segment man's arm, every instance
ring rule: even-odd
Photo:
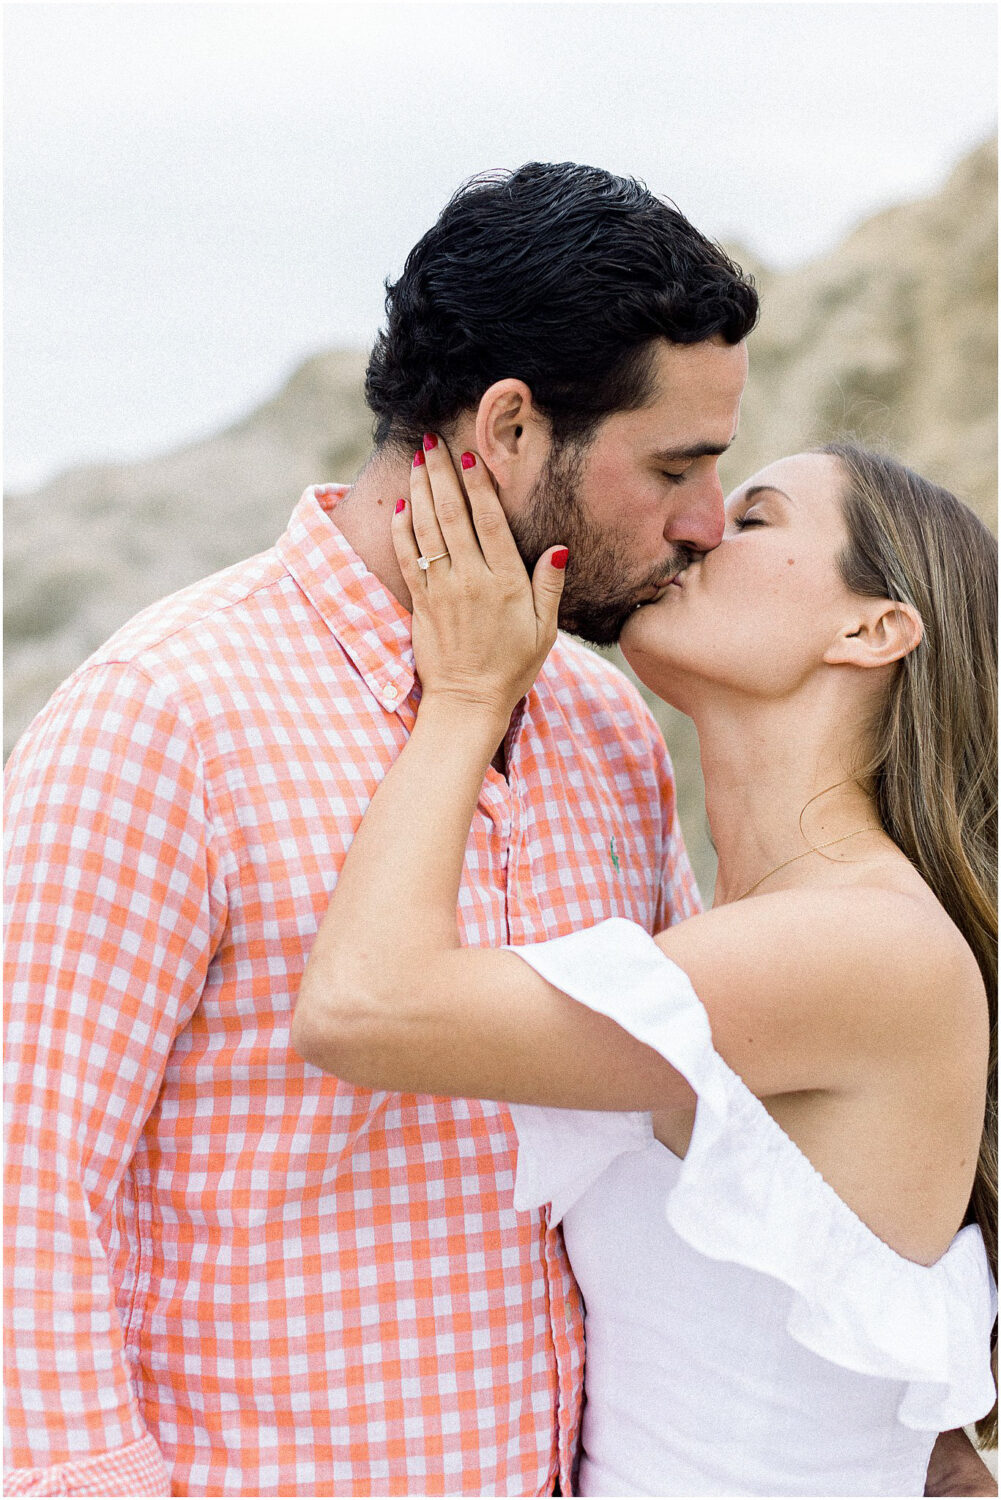
[[[170,1494],[168,1467],[145,1426],[130,1375],[126,1333],[117,1306],[101,1232],[158,1093],[170,1047],[200,998],[218,917],[213,917],[201,770],[192,742],[161,690],[133,669],[114,664],[90,668],[52,701],[17,748],[9,766],[6,836],[8,842],[5,1100],[8,1124],[4,1229],[7,1494]]]
[[[998,1484],[962,1429],[955,1429],[941,1434],[935,1444],[929,1464],[924,1492],[926,1496],[994,1497],[998,1495]]]

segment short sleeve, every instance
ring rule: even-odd
[[[648,1114],[582,1111],[521,1105],[509,1106],[519,1142],[514,1199],[515,1209],[528,1210],[551,1204],[550,1224],[558,1224],[570,1208],[620,1155],[646,1147],[651,1136]]]
[[[589,1008],[606,1015],[645,1042],[652,1039],[644,1017],[655,1017],[658,1028],[671,1014],[703,1028],[692,1055],[699,1056],[709,1044],[708,1026],[685,973],[665,958],[651,938],[638,925],[617,917],[575,934],[510,950],[534,968],[543,978]],[[515,1194],[515,1208],[528,1209],[551,1203],[551,1222],[556,1223],[620,1155],[647,1148],[653,1136],[649,1113],[589,1111],[514,1105],[510,1107],[518,1139],[518,1161]]]

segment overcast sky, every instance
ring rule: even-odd
[[[477,170],[535,159],[578,159],[642,177],[714,237],[742,243],[773,266],[795,265],[832,245],[862,215],[938,187],[957,158],[996,129],[996,7],[992,4],[426,3],[5,5],[6,143],[6,482],[22,488],[75,461],[139,457],[215,430],[270,394],[304,356],[332,345],[367,346],[381,319],[382,286],[458,184]]]

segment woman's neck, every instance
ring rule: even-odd
[[[735,901],[754,889],[773,890],[801,882],[817,859],[810,851],[829,844],[831,859],[852,859],[873,849],[873,838],[852,839],[859,830],[879,828],[879,818],[871,797],[852,779],[846,743],[832,743],[830,701],[784,701],[715,705],[696,716],[711,836],[719,860],[714,905]]]

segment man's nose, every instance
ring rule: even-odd
[[[694,551],[702,553],[713,550],[721,544],[725,528],[724,496],[718,473],[714,470],[697,486],[692,486],[686,497],[688,502],[683,511],[673,516],[664,531],[667,538],[676,544],[686,544]]]

